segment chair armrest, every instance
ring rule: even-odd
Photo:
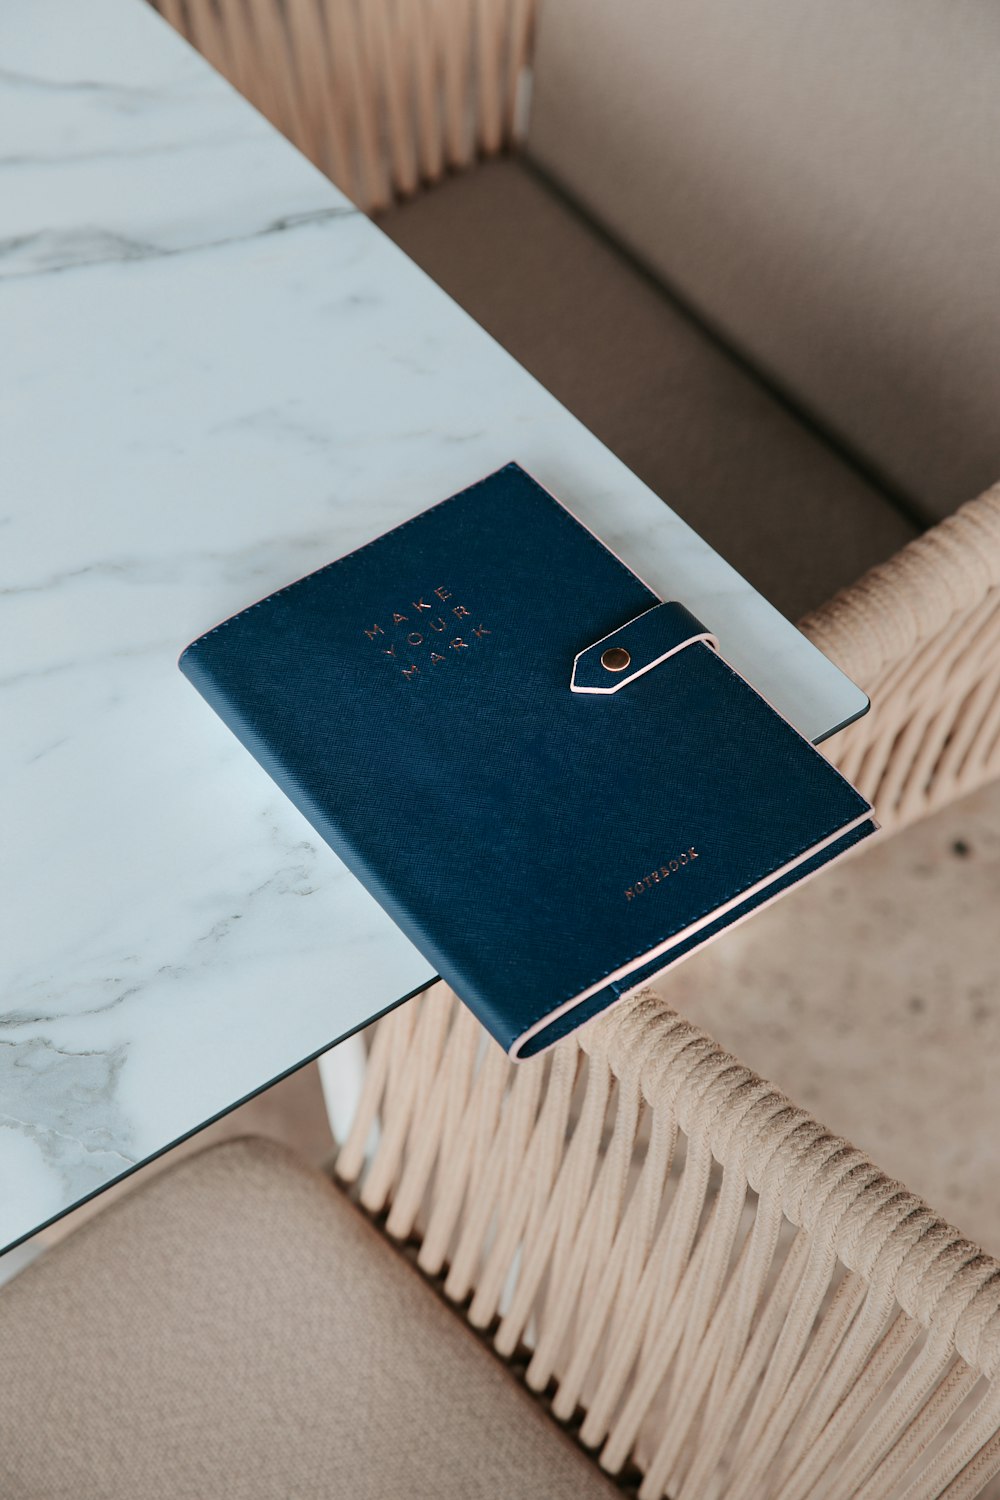
[[[152,0],[159,12],[280,130],[365,211],[378,210],[486,154],[495,153],[519,139],[537,0]]]
[[[1000,484],[916,540],[800,623],[804,632],[871,695],[872,712],[831,741],[829,755],[874,803],[884,827],[899,827],[929,813],[1000,774]]]

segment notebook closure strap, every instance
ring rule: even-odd
[[[582,651],[575,657],[570,686],[573,693],[613,694],[687,647],[700,642],[718,650],[718,641],[687,608],[677,601],[658,604]]]

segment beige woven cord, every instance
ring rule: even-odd
[[[445,174],[514,143],[519,135],[536,0],[293,0],[155,0],[155,8],[363,210],[375,213]]]
[[[1000,774],[1000,484],[922,536],[802,622],[803,631],[870,694],[872,712],[831,741],[829,753],[849,778],[873,800],[884,827],[899,827],[928,814]]]
[[[555,1417],[578,1422],[580,1438],[613,1474],[633,1465],[643,1473],[640,1495],[690,1500],[804,1500],[808,1497],[972,1496],[1000,1467],[1000,1265],[934,1215],[927,1205],[745,1068],[651,993],[637,997],[540,1058],[514,1068],[443,985],[378,1024],[362,1108],[337,1165],[341,1177],[361,1180],[361,1200],[400,1238],[416,1237],[420,1264],[493,1340],[500,1355],[527,1357],[527,1385],[550,1396]],[[377,1121],[381,1138],[366,1169],[364,1145]]]

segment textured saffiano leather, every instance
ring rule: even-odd
[[[514,463],[370,543],[257,603],[199,638],[180,657],[182,670],[454,990],[512,1055],[530,1056],[875,830],[869,804],[723,660],[682,605],[651,613],[661,602],[618,558]],[[592,681],[610,636],[652,668],[621,673],[632,680],[611,694],[573,690]]]

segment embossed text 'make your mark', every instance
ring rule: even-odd
[[[365,635],[379,646],[380,650],[396,664],[404,677],[411,680],[421,672],[421,667],[434,668],[448,661],[452,655],[470,649],[475,642],[492,633],[483,623],[472,625],[473,616],[465,604],[452,604],[452,592],[443,585],[431,591],[430,602],[422,596],[410,602],[407,613],[395,609],[388,632],[380,623],[364,628]],[[452,636],[449,632],[457,628],[463,633]]]

